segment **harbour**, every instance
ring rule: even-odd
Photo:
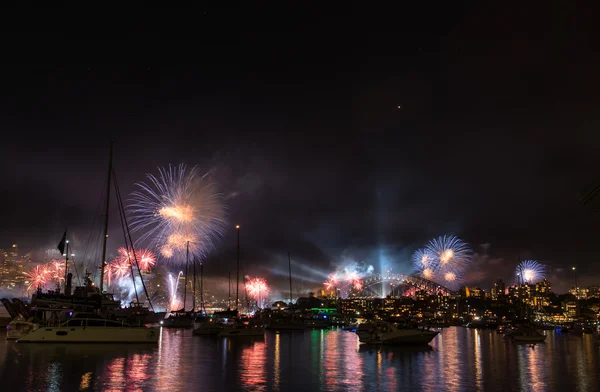
[[[600,384],[600,365],[599,346],[590,335],[576,336],[550,331],[544,344],[530,345],[511,342],[493,330],[481,330],[462,327],[443,328],[430,345],[411,347],[360,345],[356,334],[338,328],[276,333],[267,331],[262,338],[227,338],[194,336],[191,330],[161,329],[159,345],[95,345],[23,344],[0,340],[0,380],[11,385],[13,391],[104,390],[141,390],[176,391],[200,388],[204,391],[301,391],[312,390],[335,391],[433,391],[437,390],[478,391],[538,390],[549,391],[592,391]]]

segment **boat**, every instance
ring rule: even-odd
[[[160,336],[160,328],[134,327],[122,320],[117,320],[114,311],[118,309],[120,304],[111,294],[104,291],[104,274],[106,263],[106,252],[108,236],[108,223],[111,188],[111,180],[113,172],[112,157],[113,145],[111,141],[105,198],[104,227],[102,253],[100,265],[100,284],[98,288],[85,272],[84,286],[76,287],[74,292],[71,296],[71,287],[72,273],[66,276],[64,293],[60,293],[60,289],[43,294],[39,288],[32,301],[32,310],[39,310],[43,306],[48,307],[41,312],[43,324],[37,329],[17,339],[17,343],[37,343],[41,342],[64,343],[157,343]],[[120,213],[124,216],[124,208],[116,179],[113,177]],[[66,244],[68,256],[68,243],[66,230],[58,247],[59,251],[63,252]],[[134,253],[133,245],[129,236],[129,244],[126,238],[126,248]],[[125,219],[123,228],[129,231]],[[149,299],[148,295],[142,278],[142,285]],[[132,279],[134,279],[132,265]]]
[[[194,318],[191,312],[179,311],[172,313],[166,318],[162,321],[162,327],[167,328],[192,328],[194,324]]]
[[[61,325],[57,327],[41,327],[24,336],[20,337],[17,341],[19,343],[149,343],[156,344],[160,336],[160,328],[134,327],[115,320],[110,320],[101,317],[95,313],[78,313]]]
[[[238,323],[230,327],[224,327],[218,334],[219,337],[260,337],[264,336],[264,329],[259,326],[255,326]]]
[[[225,327],[222,323],[215,321],[209,320],[194,324],[193,335],[198,336],[215,336],[219,334]]]
[[[509,335],[513,341],[517,342],[530,343],[543,343],[547,337],[536,328],[532,326],[528,325],[523,325],[518,327]]]
[[[40,324],[33,321],[33,316],[26,320],[23,316],[18,316],[10,322],[6,327],[7,332],[6,339],[9,340],[16,340],[36,330],[40,327]]]
[[[305,319],[303,321],[305,326],[308,328],[317,329],[324,329],[329,328],[329,323],[327,319],[326,319],[315,317],[311,318]]]
[[[386,345],[425,345],[431,342],[439,333],[438,331],[431,331],[424,328],[397,328],[394,324],[386,322],[377,323],[370,336],[367,336],[362,330],[360,335],[357,330],[357,333],[361,339],[361,341],[367,344]]]

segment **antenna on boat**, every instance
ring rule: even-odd
[[[193,260],[193,278],[192,285],[193,297],[193,301],[192,312],[195,312],[196,310],[196,257],[194,257]]]
[[[189,251],[189,241],[187,241],[186,244],[186,259],[185,270],[184,289],[183,309],[184,313],[185,311],[186,304],[187,284],[188,267]]]
[[[239,283],[240,261],[240,226],[236,224],[237,238],[237,268],[236,289],[236,301],[235,305],[237,311],[239,304]]]
[[[290,252],[288,252],[288,256],[289,272],[289,277],[290,295],[290,311],[291,313],[292,301],[292,282],[291,263],[291,259]]]
[[[110,145],[109,159],[108,174],[106,190],[105,211],[104,230],[104,234],[102,256],[101,263],[100,286],[100,294],[102,294],[104,286],[104,272],[106,261],[106,253],[108,234],[108,227],[109,209],[110,201],[111,179],[112,169],[113,147],[114,142],[111,140]]]
[[[203,264],[201,260],[200,261],[200,293],[201,309],[201,313],[204,314],[205,312],[205,308],[203,294]]]

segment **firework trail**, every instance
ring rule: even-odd
[[[185,253],[188,242],[191,254],[204,258],[214,247],[214,241],[223,234],[225,210],[222,195],[216,192],[216,185],[209,182],[207,174],[199,176],[196,166],[189,171],[184,164],[174,167],[158,168],[158,176],[147,174],[148,182],[135,184],[138,190],[132,193],[132,199],[127,212],[131,215],[132,232],[139,233],[139,242],[148,244],[154,248],[165,258],[179,263],[182,261],[175,259]]]
[[[527,283],[532,284],[536,283],[544,279],[546,270],[546,267],[534,260],[525,260],[520,263],[517,267],[515,272],[517,284],[523,284]]]
[[[180,271],[178,275],[175,277],[170,272],[167,277],[168,281],[169,292],[170,300],[170,307],[169,311],[178,310],[183,308],[183,304],[177,298],[178,285],[180,279],[183,275],[183,271]]]
[[[249,295],[257,301],[257,306],[260,308],[264,307],[264,298],[270,293],[270,289],[265,279],[261,278],[251,278],[248,276],[246,276],[246,288]]]

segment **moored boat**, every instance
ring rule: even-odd
[[[431,331],[426,329],[414,328],[399,328],[392,324],[386,322],[384,323],[377,323],[370,337],[363,333],[358,337],[362,337],[361,341],[368,344],[395,345],[426,345],[438,335],[439,331]]]
[[[18,343],[151,343],[156,344],[160,336],[160,331],[158,328],[136,327],[132,327],[122,322],[102,318],[93,313],[86,313],[84,314],[77,314],[67,321],[59,326],[55,327],[41,327],[22,337],[17,340]]]
[[[26,320],[21,316],[18,316],[9,323],[6,327],[7,332],[6,339],[9,340],[16,340],[27,335],[36,330],[40,327],[40,324],[33,321],[33,318]]]

